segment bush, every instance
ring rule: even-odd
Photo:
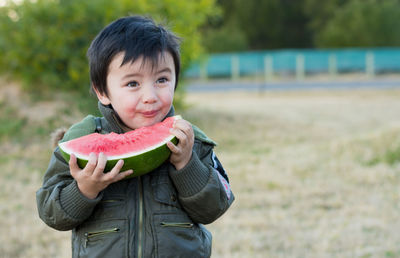
[[[12,79],[20,80],[28,91],[39,92],[66,90],[80,91],[87,94],[89,87],[89,78],[86,51],[95,35],[107,24],[120,17],[132,14],[142,14],[151,16],[158,22],[168,21],[168,26],[175,32],[184,39],[182,47],[182,68],[185,69],[192,60],[198,57],[202,50],[200,44],[200,36],[197,30],[213,11],[214,0],[187,1],[183,0],[174,1],[164,0],[113,0],[93,0],[89,1],[71,0],[44,0],[30,1],[26,0],[19,4],[10,2],[4,7],[0,8],[0,62],[1,73],[10,75]]]

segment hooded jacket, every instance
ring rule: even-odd
[[[209,257],[211,253],[212,234],[202,225],[213,222],[227,210],[235,198],[229,186],[229,180],[221,164],[213,152],[214,142],[199,129],[193,125],[195,136],[192,157],[188,164],[178,172],[169,160],[150,173],[111,184],[98,195],[96,199],[88,199],[80,193],[76,182],[70,174],[68,164],[63,158],[57,146],[54,151],[44,177],[43,184],[36,194],[39,216],[49,226],[58,230],[72,230],[72,257]],[[112,132],[124,133],[124,126],[112,108],[99,103],[99,108],[103,116],[96,121],[95,117],[90,115],[70,128],[61,141],[66,141],[98,131],[104,134]],[[174,114],[173,107],[166,117]]]

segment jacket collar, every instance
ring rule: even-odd
[[[98,104],[98,108],[99,110],[106,120],[112,132],[120,133],[124,133],[132,130],[124,124],[118,115],[112,107],[111,105],[103,105],[99,100]],[[171,106],[171,109],[163,120],[166,118],[174,115],[174,108],[175,107]]]

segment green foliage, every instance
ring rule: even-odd
[[[182,51],[182,61],[183,69],[203,52],[200,43],[200,35],[197,29],[213,12],[214,0],[187,1],[183,0],[132,0],[93,0],[89,1],[71,0],[42,0],[32,1],[26,0],[19,4],[9,2],[7,6],[0,8],[0,70],[15,79],[21,80],[27,90],[39,92],[65,90],[81,92],[83,94],[87,94],[89,83],[88,67],[86,57],[86,51],[96,34],[106,25],[117,18],[133,14],[141,14],[153,17],[158,23],[168,21],[167,26],[183,38]]]
[[[248,48],[248,42],[247,37],[244,33],[238,26],[233,25],[231,26],[225,26],[218,28],[213,28],[209,29],[204,32],[204,39],[206,39],[203,43],[205,48],[209,50],[209,51],[221,53],[222,52],[243,51]]]
[[[204,29],[206,33],[205,44],[211,52],[215,52],[244,50],[245,48],[258,49],[327,47],[359,47],[400,46],[400,32],[397,28],[400,24],[400,0],[300,0],[296,1],[286,0],[217,0],[223,13],[216,19],[209,20],[208,26]]]
[[[341,9],[343,5],[347,3],[350,0],[328,0],[324,1],[316,0],[304,0],[303,10],[306,16],[309,17],[309,21],[307,25],[310,31],[315,32],[319,32],[323,30],[326,25],[332,18],[335,14],[337,10]]]
[[[332,17],[321,30],[316,33],[315,41],[317,46],[324,47],[346,47],[359,46],[366,47],[389,46],[398,46],[400,43],[400,32],[398,29],[400,26],[400,1],[396,0],[352,0],[343,5],[341,9],[336,9]]]
[[[247,36],[251,47],[254,49],[277,48],[306,47],[310,47],[310,37],[306,26],[308,19],[303,12],[303,8],[304,0],[292,1],[273,0],[261,1],[248,1],[244,2],[240,0],[235,0],[237,7],[237,13],[241,28]]]
[[[230,0],[218,0],[222,8],[215,9],[214,15],[209,18],[207,23],[202,29],[202,43],[207,51],[212,52],[222,52],[243,51],[248,48],[248,43],[247,36],[240,27],[236,16],[235,7],[235,2]]]
[[[303,8],[304,0],[292,1],[270,0],[250,0],[246,1],[236,0],[219,0],[224,17],[216,21],[211,21],[209,25],[210,27],[206,40],[206,46],[213,52],[220,52],[221,47],[225,51],[235,51],[241,48],[262,49],[300,47],[311,47],[311,36],[306,25],[308,22],[308,18],[304,13]]]

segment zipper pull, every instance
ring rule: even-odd
[[[187,228],[191,228],[195,225],[193,223],[187,222],[180,223],[178,222],[162,222],[159,224],[163,227],[176,227]]]
[[[85,249],[87,247],[88,239],[88,233],[85,233],[85,238],[84,245]]]

